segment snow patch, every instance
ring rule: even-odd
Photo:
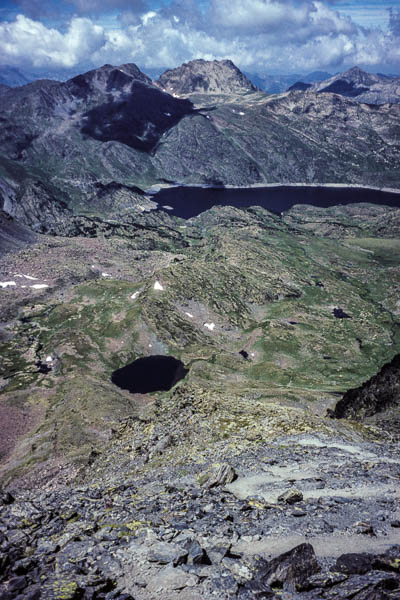
[[[184,313],[190,318],[194,318],[192,314],[188,312]]]
[[[38,278],[31,276],[23,274],[15,274],[16,277],[20,278],[24,278],[30,280],[37,280]]]
[[[213,323],[204,323],[204,327],[208,328],[211,331],[213,331],[215,327],[215,324]]]
[[[16,286],[16,282],[14,281],[7,281],[3,282],[0,282],[0,287],[5,288],[13,286]]]
[[[29,287],[32,287],[30,288],[37,289],[42,289],[50,287],[46,284],[35,284]]]
[[[105,272],[102,272],[102,276],[105,277],[111,277],[111,275]]]
[[[154,285],[154,290],[157,290],[164,291],[164,287],[158,282],[160,281],[156,281]]]
[[[239,115],[243,116],[246,114],[243,112],[239,112]]]
[[[164,115],[170,117],[172,116],[171,113],[167,112],[165,112]]]
[[[138,291],[136,292],[131,295],[131,299],[133,299],[133,300],[137,298],[140,294],[140,291]]]
[[[45,362],[53,362],[53,359],[51,355],[47,356],[45,360],[47,361]]]

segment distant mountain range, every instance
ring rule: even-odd
[[[198,60],[165,72],[155,83],[134,64],[105,65],[63,82],[41,80],[19,87],[0,87],[0,209],[39,231],[43,226],[66,233],[71,211],[94,215],[114,214],[140,203],[137,189],[164,182],[243,186],[266,183],[314,182],[325,183],[336,182],[400,188],[400,104],[385,104],[389,93],[397,101],[398,80],[364,73],[357,68],[306,89],[269,96],[262,92],[230,61],[208,61]],[[375,106],[358,101],[369,94],[375,94]]]
[[[328,79],[331,75],[330,73],[323,71],[315,71],[305,75],[297,74],[281,75],[257,74],[246,72],[246,76],[250,79],[252,83],[260,89],[268,94],[278,94],[285,91],[294,84],[299,81],[310,84]]]
[[[0,84],[11,87],[21,86],[29,83],[33,79],[28,78],[18,69],[14,67],[4,65],[0,67]]]
[[[285,75],[279,74],[273,75],[248,72],[243,73],[236,68],[242,78],[246,79],[250,88],[253,86],[268,94],[278,94],[288,91],[304,91],[311,88],[315,91],[331,92],[354,98],[361,102],[382,104],[386,102],[395,103],[399,102],[399,82],[400,78],[393,75],[375,74],[368,73],[356,67],[333,76],[325,71],[314,71],[308,74],[291,74]],[[174,89],[179,89],[181,94],[188,93],[185,89],[191,89],[191,84],[188,85],[188,78],[199,77],[203,78],[203,86],[198,80],[197,91],[205,92],[219,89],[217,81],[211,82],[207,70],[207,64],[222,64],[229,61],[205,61],[201,59],[192,61],[174,69],[148,68],[143,70],[151,80],[158,81],[161,88],[166,89],[165,84],[167,80],[171,83],[171,78],[175,77]],[[81,73],[80,69],[52,71],[41,70],[36,72],[25,71],[8,65],[0,66],[0,95],[4,90],[4,86],[11,87],[21,86],[38,80],[45,79],[64,82]],[[234,90],[229,88],[229,84],[225,81],[224,94]],[[208,84],[212,89],[206,90]]]
[[[288,89],[292,91],[297,90],[305,91],[307,89],[321,93],[333,93],[354,99],[360,102],[371,104],[400,103],[400,78],[381,74],[373,74],[365,72],[358,67],[354,67],[345,72],[338,74],[323,81],[312,84],[304,80],[297,82]]]

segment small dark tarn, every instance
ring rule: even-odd
[[[340,308],[336,308],[334,309],[333,310],[333,314],[336,318],[341,319],[351,319],[352,317],[345,312]]]
[[[48,365],[47,364],[40,361],[39,360],[36,364],[37,369],[38,367],[38,372],[43,374],[47,374],[52,371],[52,368]]]
[[[249,356],[247,352],[245,350],[241,350],[239,353],[244,359],[248,359],[248,355]]]
[[[132,363],[113,372],[111,377],[111,381],[120,388],[127,390],[132,393],[139,393],[143,394],[158,391],[168,391],[179,381],[185,377],[188,372],[184,365],[181,361],[170,356],[157,355],[138,359]]]

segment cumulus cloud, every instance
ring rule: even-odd
[[[356,64],[369,65],[387,64],[400,66],[400,45],[398,41],[400,29],[400,10],[393,10],[388,13],[388,30],[362,28],[336,10],[336,1],[302,0],[210,0],[207,8],[200,10],[197,0],[174,0],[150,11],[143,0],[102,0],[101,7],[122,7],[129,5],[129,9],[121,13],[118,27],[105,29],[88,17],[76,16],[71,18],[67,29],[63,32],[47,27],[39,21],[20,15],[11,23],[0,23],[0,62],[11,64],[31,64],[37,67],[73,67],[83,62],[92,64],[134,62],[144,67],[170,67],[195,58],[215,59],[230,58],[241,68],[266,72],[305,71],[320,68],[338,69]],[[101,0],[74,0],[74,4],[82,12],[99,9]],[[31,3],[37,0],[23,0]]]
[[[0,62],[11,64],[30,64],[35,67],[44,67],[53,66],[71,68],[91,56],[96,50],[104,45],[106,40],[103,28],[93,23],[89,18],[72,18],[67,31],[63,34],[55,29],[46,27],[41,23],[28,18],[22,15],[18,15],[13,23],[0,23]]]

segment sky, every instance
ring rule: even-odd
[[[322,69],[333,73],[357,65],[370,71],[400,74],[400,0],[74,0],[0,0],[0,63],[35,71],[86,70],[107,63],[115,65],[132,62],[145,69],[172,68],[195,58],[218,59],[230,58],[242,70],[252,73],[305,73]]]

